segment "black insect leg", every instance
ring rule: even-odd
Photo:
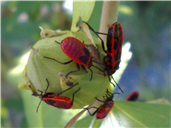
[[[85,65],[81,65],[85,72],[87,73],[87,71],[85,67],[83,66]]]
[[[77,62],[77,66],[78,70],[70,71],[66,76],[66,77],[71,73],[76,72],[80,70],[80,67],[78,63]]]
[[[110,76],[108,76],[110,84],[111,83],[115,88],[115,84],[111,82],[111,80]]]
[[[41,99],[38,105],[36,112],[38,112],[38,109],[40,105],[42,100],[43,100],[42,94],[43,92],[39,90],[37,91],[41,92],[40,97],[41,95]],[[48,84],[45,90],[44,95],[46,93],[49,86],[49,82],[47,78],[46,79],[46,80]]]
[[[106,66],[105,65],[105,64],[97,62],[98,61],[92,60],[94,62],[100,65]]]
[[[90,82],[92,79],[93,75],[93,71],[89,68],[87,68],[91,71],[91,75]]]
[[[86,108],[85,108],[91,116],[94,116],[97,112],[99,109],[99,108],[92,106],[94,107]],[[92,113],[90,113],[89,109],[91,108],[97,108],[95,109],[97,110]]]
[[[63,62],[63,63],[59,61],[56,60],[56,59],[44,56],[44,58],[50,59],[55,61],[59,63],[64,65],[67,64],[71,63],[73,60],[71,60],[67,62]]]
[[[93,71],[89,68],[87,68],[91,71],[91,75],[90,82],[92,79],[93,75]],[[82,65],[81,65],[85,72],[87,73],[87,72],[86,68]]]
[[[105,97],[103,95],[104,101],[100,100],[96,97],[94,98],[97,100],[104,103],[105,101]]]
[[[93,28],[87,23],[83,21],[85,23],[88,25],[89,29],[93,31],[98,37],[101,41],[102,45],[102,47],[105,53],[106,53],[105,46],[104,48],[104,43],[100,36],[97,34],[99,32],[95,32]]]
[[[73,85],[67,89],[57,94],[57,96],[58,96],[67,91],[68,90],[69,90],[74,87],[74,86],[78,84],[79,83],[77,83]]]
[[[75,92],[76,94],[81,88],[78,89],[78,90],[73,93],[73,95],[71,105],[73,105],[74,99]]]
[[[46,80],[48,84],[46,88],[44,93],[46,93],[49,86],[49,82],[47,78],[46,79]]]
[[[104,72],[104,70],[102,70],[99,68],[93,65],[90,65],[96,68],[102,72]]]
[[[117,83],[112,76],[111,76],[113,80],[118,87],[121,91],[123,94],[124,92],[123,91]],[[114,86],[115,88],[115,85],[110,81]],[[110,76],[108,77],[110,78]],[[110,79],[110,80],[111,80],[112,79]]]

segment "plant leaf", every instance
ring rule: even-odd
[[[82,20],[86,22],[88,21],[93,11],[95,5],[95,1],[93,0],[89,1],[74,1],[73,4],[73,15],[72,22],[71,31],[75,32],[78,31],[78,30],[80,28],[76,27],[76,25],[79,20],[79,18],[80,16]]]
[[[108,116],[101,120],[96,120],[95,117],[88,116],[81,120],[75,123],[75,127],[84,126],[91,126],[89,125],[93,123],[92,127],[96,126],[97,127],[100,122],[101,124],[101,126],[108,127],[151,127],[169,127],[171,122],[170,117],[170,105],[166,105],[152,104],[137,102],[121,102],[117,101],[116,100],[115,105],[112,110],[108,115]],[[92,119],[94,118],[95,120],[93,121]]]

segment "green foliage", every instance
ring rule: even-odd
[[[79,30],[78,29],[76,26],[77,23],[79,19],[80,16],[82,20],[86,22],[88,21],[91,15],[95,5],[95,1],[93,0],[94,1],[90,0],[92,1],[74,1],[73,8],[73,17],[72,22],[71,31],[75,32]]]
[[[117,101],[116,100],[115,105],[112,110],[104,120],[96,120],[95,117],[88,116],[76,122],[73,128],[76,127],[80,127],[82,126],[89,127],[90,125],[91,124],[93,128],[98,127],[101,125],[105,127],[169,127],[171,122],[170,115],[169,110],[170,112],[170,105],[164,105],[152,104],[137,102],[121,102]]]
[[[82,127],[82,126],[86,127],[90,126],[91,122],[94,120],[93,127],[98,127],[105,122],[111,124],[112,127],[115,127],[117,125],[127,127],[169,127],[171,122],[170,119],[170,105],[164,105],[152,104],[133,102],[115,102],[115,106],[108,116],[102,120],[96,120],[95,117],[87,116],[81,120],[77,121],[73,127]],[[25,3],[15,1],[17,2],[12,2],[8,3],[3,6],[4,7],[12,8],[16,6],[19,7],[15,13],[9,12],[7,16],[2,18],[2,38],[3,36],[2,42],[6,44],[14,44],[12,45],[21,49],[23,45],[26,45],[24,40],[29,40],[31,37],[31,41],[36,42],[39,37],[40,30],[38,28],[42,19],[47,23],[45,23],[50,28],[55,27],[51,25],[53,17],[49,22],[49,18],[39,16],[38,12],[38,8],[36,9],[31,9],[34,8],[45,2],[29,2]],[[32,96],[30,91],[24,90],[19,90],[22,98],[23,104],[20,99],[20,102],[10,101],[8,108],[13,107],[20,106],[19,109],[23,109],[21,105],[24,105],[24,110],[28,125],[28,127],[62,127],[78,112],[75,110],[63,110],[52,107],[42,102],[41,106],[38,113],[36,113],[36,109],[40,99]],[[81,13],[82,17],[86,16],[84,21],[88,21],[91,15],[92,11],[94,7],[94,1],[90,4],[82,4],[83,6],[74,5],[75,8],[73,16],[73,22],[72,27],[74,32],[76,30],[75,26]],[[24,23],[20,23],[16,22],[18,15],[25,10],[30,16],[29,22]],[[13,75],[8,76],[9,81],[16,87],[19,79],[19,75],[11,74]],[[2,122],[6,118],[8,118],[8,112],[4,106],[2,108]],[[92,21],[95,26],[97,27],[98,23]],[[51,2],[47,5],[51,8]],[[21,42],[23,43],[13,43],[15,42]],[[88,78],[91,74],[87,74]],[[87,95],[91,95],[91,94],[87,92]],[[35,22],[35,19],[40,19]],[[140,58],[142,61],[146,60]],[[9,52],[10,50],[4,50]],[[45,82],[43,86],[46,86]],[[11,124],[5,125],[10,126]],[[26,126],[26,123],[23,125]]]

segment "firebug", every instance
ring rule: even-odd
[[[66,65],[64,64],[68,64],[72,62],[73,61],[75,61],[77,64],[78,69],[73,71],[71,71],[65,76],[67,76],[71,73],[76,72],[80,70],[80,68],[79,64],[81,65],[85,72],[87,72],[86,68],[84,67],[87,67],[91,72],[91,76],[90,80],[91,82],[93,75],[93,71],[89,68],[92,66],[98,69],[103,72],[104,71],[99,68],[93,65],[92,62],[94,62],[99,64],[101,64],[97,62],[93,60],[92,61],[92,56],[89,51],[86,47],[84,43],[74,37],[67,37],[63,39],[61,43],[60,43],[56,41],[55,42],[59,44],[60,44],[61,48],[63,51],[71,60],[67,62],[60,62],[55,59],[48,57],[44,56],[44,58],[51,59],[57,62]]]
[[[38,91],[42,93],[40,94],[32,94],[35,96],[39,96],[41,99],[37,108],[36,112],[38,112],[38,109],[42,100],[48,104],[55,107],[62,109],[70,109],[72,107],[74,100],[75,93],[77,93],[80,89],[80,88],[76,91],[73,93],[72,100],[69,98],[64,96],[60,96],[61,94],[70,89],[76,85],[79,83],[77,83],[75,84],[69,88],[57,94],[59,95],[54,94],[56,93],[46,93],[49,86],[49,82],[47,78],[46,80],[48,84],[44,93],[44,95],[42,91],[38,90]]]
[[[123,93],[122,89],[119,86],[115,81],[113,77],[111,75],[114,74],[119,67],[120,62],[121,60],[121,56],[123,40],[123,33],[122,28],[120,24],[121,23],[115,22],[114,24],[110,25],[109,29],[108,30],[108,34],[97,32],[96,33],[93,29],[88,23],[84,22],[85,23],[89,26],[90,30],[92,30],[98,37],[101,41],[103,50],[107,55],[104,57],[103,61],[105,65],[105,67],[104,71],[108,71],[107,72],[109,79],[110,83],[111,82],[111,78],[109,77],[112,77],[112,78],[122,92]],[[108,35],[107,36],[107,50],[105,50],[104,43],[104,42],[100,37],[98,34]],[[113,83],[112,84],[115,86]]]
[[[94,107],[86,108],[90,115],[93,116],[95,113],[96,115],[96,119],[102,119],[107,116],[108,113],[110,112],[114,105],[114,101],[113,100],[114,94],[120,94],[118,93],[112,93],[108,91],[108,88],[107,91],[105,95],[105,98],[103,95],[104,101],[97,99],[97,97],[95,97],[96,99],[97,100],[103,103],[99,108],[92,106]],[[91,108],[96,108],[96,111],[92,113],[90,113],[89,109]]]
[[[137,100],[139,96],[139,92],[138,91],[135,91],[131,92],[127,98],[126,97],[125,101],[136,101]]]

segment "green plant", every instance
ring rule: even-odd
[[[132,127],[155,127],[159,126],[161,127],[165,127],[169,126],[170,119],[169,118],[169,111],[170,105],[163,105],[155,104],[127,102],[119,102],[115,101],[115,106],[109,116],[104,119],[105,120],[110,120],[111,124],[110,126],[116,127],[117,123],[119,126]],[[48,106],[44,104],[42,104],[41,109],[38,114],[34,111],[37,106],[37,104],[39,101],[37,97],[35,101],[35,97],[31,96],[30,92],[26,91],[21,91],[25,107],[25,110],[29,126],[31,127],[42,126],[46,127],[55,126],[62,127],[68,120],[69,119],[65,117],[71,117],[75,114],[77,110],[68,110],[70,111],[55,109],[57,108],[51,108]],[[87,21],[91,15],[94,6],[94,2],[90,2],[90,6],[89,4],[87,8],[84,7],[86,6],[84,2],[74,2],[74,8],[78,9],[79,10],[74,10],[73,15],[73,20],[72,24],[71,31],[74,32],[78,30],[76,26],[76,24],[80,16],[81,16],[82,20]],[[97,121],[96,120],[92,123],[94,117],[88,116],[84,118],[83,118],[74,124],[75,127],[83,126],[88,127],[91,123],[92,125],[94,127],[99,127],[101,124],[103,120]],[[40,46],[49,47],[47,46],[53,47],[53,45],[48,43],[59,39],[59,41],[64,38],[64,36],[72,35],[73,34],[70,34],[59,37],[56,37],[52,39],[47,39],[43,42],[42,40]],[[88,40],[88,38],[83,37],[81,32],[79,38],[81,39]],[[42,85],[46,86],[45,82],[42,83],[34,84],[34,86],[41,85]],[[104,88],[108,87],[109,84],[106,79]],[[34,77],[31,81],[32,83],[34,78],[36,82],[37,81],[36,76],[32,76]],[[85,74],[87,78],[85,79],[88,80],[90,74]],[[82,78],[80,78],[80,84],[87,84],[83,82],[82,83]],[[59,81],[55,81],[54,80],[53,85],[59,83]],[[102,95],[104,94],[105,88],[102,92],[98,92]],[[117,74],[115,78],[119,80],[117,77],[122,76]],[[94,41],[98,44],[100,44],[100,43],[98,40]],[[24,82],[28,82],[29,80],[25,78]],[[42,78],[38,80],[42,82],[44,78]],[[46,70],[50,72],[51,72],[52,69]],[[56,90],[60,90],[58,87]],[[32,106],[29,106],[31,102]],[[31,75],[27,77],[29,78],[30,77]],[[28,90],[28,86],[25,84],[27,87]],[[25,77],[25,73],[23,76]],[[42,77],[42,74],[41,76],[38,77]],[[90,99],[91,101],[91,98],[87,98]],[[43,53],[44,55],[44,50]],[[129,60],[128,58],[127,61]],[[121,73],[123,72],[122,70]],[[91,103],[93,102],[92,100]]]

